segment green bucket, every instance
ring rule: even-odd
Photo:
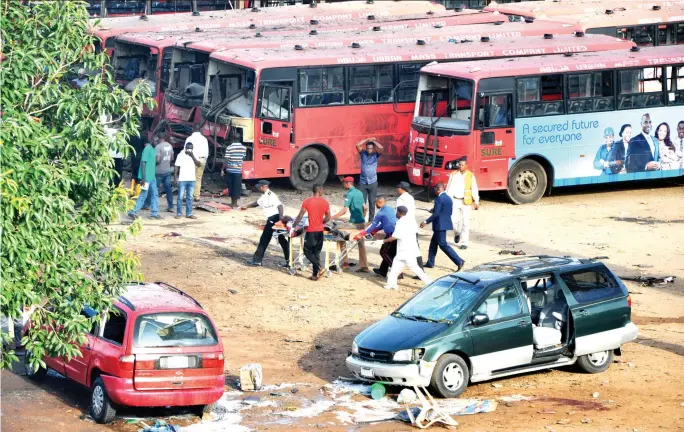
[[[376,383],[371,386],[371,395],[372,399],[377,400],[381,399],[385,396],[386,392],[385,386],[380,383]]]

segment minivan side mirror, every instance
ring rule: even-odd
[[[471,321],[474,326],[478,326],[483,325],[489,322],[489,316],[486,314],[474,314],[471,319]]]

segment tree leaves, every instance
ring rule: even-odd
[[[125,231],[111,227],[130,203],[125,191],[108,187],[114,172],[109,150],[114,149],[128,154],[127,137],[137,134],[143,105],[151,102],[149,91],[143,85],[130,95],[113,83],[107,56],[90,49],[95,41],[88,33],[88,15],[83,2],[32,2],[28,7],[16,0],[1,0],[2,59],[0,63],[0,101],[2,108],[0,130],[0,272],[0,314],[10,319],[22,316],[25,307],[36,306],[28,331],[22,340],[34,368],[45,365],[42,359],[46,355],[70,358],[80,355],[79,346],[96,319],[80,315],[84,305],[101,312],[107,310],[122,288],[122,282],[139,280],[137,257],[123,249],[122,242],[140,227],[135,224]],[[110,140],[100,119],[103,115],[122,120],[119,132]],[[89,83],[79,90],[69,82],[81,66],[90,72]],[[1,366],[8,367],[16,358],[12,351],[2,350]],[[11,342],[13,336],[2,333],[3,345]]]

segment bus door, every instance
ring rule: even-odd
[[[515,138],[513,118],[513,89],[502,91],[479,93],[478,98],[478,111],[476,121],[476,129],[474,134],[476,150],[474,160],[472,164],[474,173],[477,175],[479,187],[483,189],[501,188],[507,186],[508,168],[508,160],[515,157]]]
[[[293,138],[292,107],[292,82],[280,82],[276,84],[262,83],[259,88],[259,93],[256,124],[255,128],[259,135],[255,139],[255,168],[259,177],[274,177],[286,174],[286,170],[289,166],[290,159],[282,156],[282,152],[290,150]]]

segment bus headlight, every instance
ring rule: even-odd
[[[413,161],[413,156],[411,152],[409,152],[408,157],[408,163],[412,163]]]
[[[450,161],[446,163],[445,168],[448,170],[453,170],[457,169],[458,165],[458,162],[456,161]]]

